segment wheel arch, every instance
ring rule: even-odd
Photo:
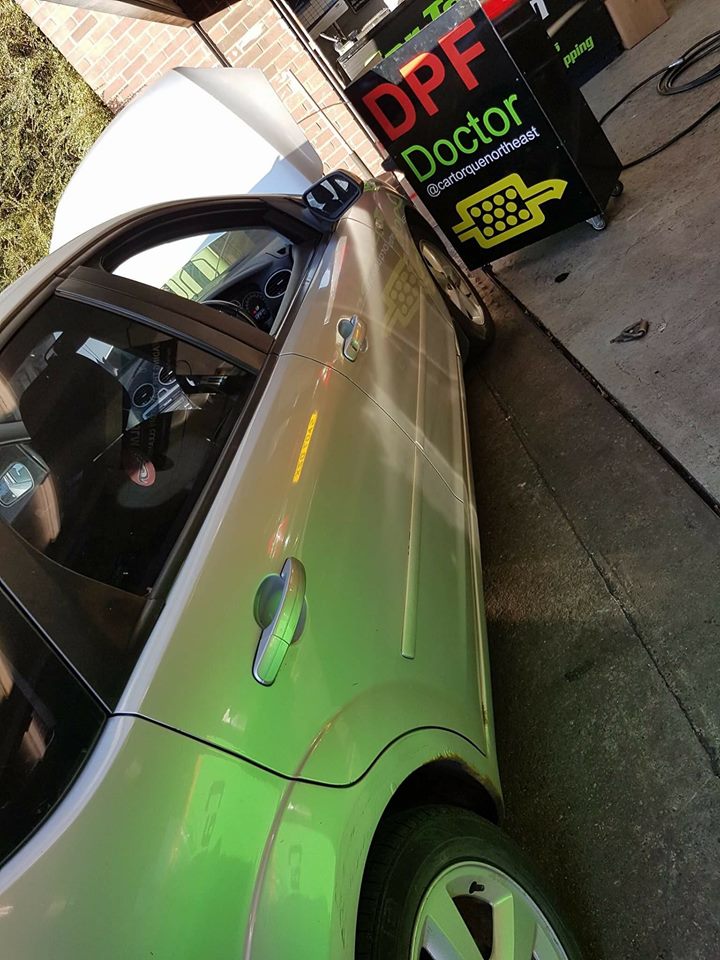
[[[473,814],[497,827],[502,814],[502,798],[493,794],[480,775],[460,760],[448,757],[430,761],[409,774],[397,787],[376,827],[363,868],[358,901],[357,925],[355,931],[355,960],[371,956],[368,952],[370,931],[373,927],[375,912],[367,903],[374,904],[379,891],[379,869],[385,869],[395,858],[389,846],[408,817],[412,818],[434,810],[445,824],[450,813],[449,807],[455,811]]]
[[[412,233],[415,230],[429,232],[434,235],[436,231],[432,223],[423,216],[424,215],[413,206],[409,204],[405,208],[405,216],[408,227]]]
[[[250,936],[244,958],[291,955],[299,941],[316,960],[353,960],[357,913],[368,857],[381,825],[398,810],[437,802],[471,810],[497,822],[503,809],[493,738],[484,753],[463,736],[448,729],[424,728],[408,732],[382,754],[360,780],[344,788],[289,781],[263,856],[262,880],[256,892]],[[278,915],[287,918],[284,924],[277,924]]]
[[[397,812],[431,804],[455,806],[475,813],[497,825],[502,818],[502,801],[476,773],[460,760],[455,758],[443,758],[428,762],[408,775],[398,787],[387,805],[378,824],[378,830],[383,821]]]

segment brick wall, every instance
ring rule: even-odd
[[[227,10],[205,21],[203,27],[233,65],[260,68],[328,167],[345,167],[359,173],[380,172],[378,154],[347,108],[338,104],[338,95],[268,0],[240,0]],[[190,28],[115,16],[39,0],[16,0],[111,109],[117,111],[150,82],[176,66],[221,67],[196,32]]]

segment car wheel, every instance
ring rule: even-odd
[[[419,228],[416,234],[416,243],[421,256],[454,321],[469,341],[472,352],[477,352],[486,348],[493,342],[495,334],[495,325],[489,311],[471,281],[454,262],[443,247],[442,243],[429,229]]]
[[[434,806],[420,808],[387,818],[374,841],[363,882],[357,927],[356,960],[490,960],[580,960],[580,951],[519,850],[498,828],[465,810],[452,807]]]

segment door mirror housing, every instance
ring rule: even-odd
[[[344,171],[333,171],[311,186],[303,195],[303,200],[307,208],[318,218],[324,221],[335,222],[353,205],[362,194],[363,190],[362,183]]]

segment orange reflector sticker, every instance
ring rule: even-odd
[[[315,411],[311,415],[308,424],[305,436],[300,451],[292,481],[294,485],[299,482],[303,469],[305,461],[317,420],[319,412]]]

